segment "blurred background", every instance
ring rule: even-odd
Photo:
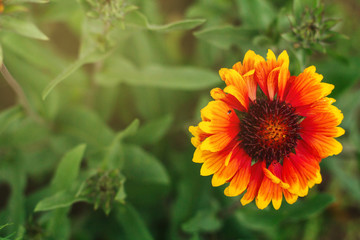
[[[0,4],[0,40],[3,65],[0,81],[0,233],[1,239],[124,239],[131,240],[192,239],[226,240],[239,239],[342,239],[351,240],[360,239],[360,115],[360,47],[360,2],[356,0],[326,1],[310,0],[117,0],[2,0]],[[321,163],[323,182],[312,189],[307,196],[290,205],[285,202],[277,212],[270,206],[264,210],[258,210],[254,203],[241,207],[240,197],[229,198],[223,195],[224,187],[211,187],[211,177],[200,177],[200,165],[192,162],[193,147],[190,142],[189,125],[196,125],[200,120],[200,111],[210,99],[210,88],[224,86],[217,72],[222,67],[228,68],[241,59],[249,48],[264,57],[270,48],[278,55],[283,49],[289,52],[291,75],[298,75],[306,66],[315,65],[319,74],[324,74],[324,81],[335,85],[332,96],[345,116],[342,126],[347,133],[339,139],[345,148],[340,155],[324,159]]]

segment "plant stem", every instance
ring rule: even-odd
[[[4,78],[9,85],[14,91],[18,97],[19,99],[20,104],[22,105],[28,115],[38,122],[43,122],[43,118],[42,120],[32,109],[22,88],[10,73],[4,64],[5,63],[2,63],[0,71]]]

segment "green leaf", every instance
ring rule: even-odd
[[[140,214],[129,204],[124,204],[126,205],[119,205],[117,209],[116,210],[116,219],[119,221],[123,228],[127,237],[127,239],[152,240],[153,240],[153,238],[150,233],[142,219]]]
[[[275,210],[271,208],[268,208],[261,211],[254,207],[254,208],[249,207],[238,210],[235,214],[236,219],[243,225],[251,229],[263,231],[276,236],[279,227],[282,222],[291,220],[296,222],[302,220],[307,219],[316,215],[324,211],[328,206],[334,202],[334,197],[330,195],[326,194],[318,194],[311,198],[299,200],[295,203],[291,205],[284,204],[279,210]]]
[[[23,20],[12,17],[6,16],[2,16],[0,20],[1,25],[4,29],[9,31],[13,31],[21,35],[32,38],[43,40],[48,40],[48,37],[38,29],[36,25],[35,25],[31,22],[27,20]]]
[[[200,236],[198,236],[200,235],[196,233],[192,235],[190,239],[191,240],[201,240]]]
[[[35,67],[43,75],[41,79],[37,79],[40,74],[36,74],[36,80],[31,80],[31,77],[26,81],[33,81],[37,84],[40,80],[41,86],[49,81],[49,74],[55,74],[68,65],[67,60],[59,57],[54,57],[55,53],[53,49],[44,47],[43,42],[38,41],[34,41],[31,39],[22,37],[17,35],[12,34],[10,35],[6,35],[2,40],[3,47],[8,51],[7,55],[8,61],[14,62],[12,63],[16,65],[17,62],[26,61],[27,63],[26,65],[30,70],[23,69],[22,71],[26,71],[24,74],[25,76]],[[20,59],[16,61],[9,59],[12,55],[18,59]],[[44,73],[43,69],[48,70]],[[19,48],[20,45],[23,48]],[[23,51],[24,48],[27,51]],[[46,61],[43,60],[46,59]]]
[[[80,167],[80,164],[83,157],[86,146],[85,144],[81,144],[68,152],[66,154],[61,160],[59,165],[58,166],[54,177],[52,181],[52,185],[54,189],[54,190],[58,191],[61,190],[66,189],[72,186],[73,183],[76,179],[78,175]]]
[[[327,30],[331,29],[332,28],[342,20],[340,19],[329,19],[325,20],[323,24],[324,24],[324,28]]]
[[[140,76],[139,69],[136,69],[135,65],[127,59],[119,57],[115,57],[105,63],[102,71],[97,73],[95,76],[95,79],[96,83],[102,86],[108,87],[112,87],[124,81],[124,79],[138,79]]]
[[[79,59],[67,67],[58,75],[47,85],[43,91],[42,95],[42,99],[45,100],[50,93],[56,86],[73,73],[87,62],[87,60],[85,59]]]
[[[318,194],[313,197],[304,201],[299,202],[291,208],[289,208],[288,217],[292,220],[297,221],[309,218],[322,212],[330,205],[336,200],[333,196],[326,194]]]
[[[182,225],[183,232],[184,231],[188,233],[211,232],[215,232],[221,228],[221,222],[216,216],[216,212],[215,212],[208,209],[204,210],[199,210],[194,217]]]
[[[321,6],[322,1],[320,0],[317,0],[313,1],[313,7],[316,8],[320,8]]]
[[[325,167],[329,169],[334,175],[336,179],[341,185],[346,192],[350,195],[357,201],[360,203],[360,185],[359,180],[350,175],[341,165],[341,161],[342,160],[337,157],[331,157],[324,161],[324,163]]]
[[[244,26],[253,27],[253,28],[262,29],[266,29],[271,23],[275,17],[276,15],[275,11],[273,7],[270,3],[271,3],[271,1],[261,0],[237,0],[240,10],[240,12]]]
[[[163,25],[158,25],[150,24],[146,16],[140,12],[138,11],[134,11],[131,13],[126,15],[125,22],[128,25],[133,26],[137,26],[145,28],[149,30],[158,31],[168,31],[187,30],[192,29],[202,24],[207,20],[203,19],[188,19],[171,23]]]
[[[349,40],[350,38],[350,37],[344,34],[337,32],[329,30],[327,33],[322,35],[321,38],[324,43],[331,43],[329,44],[336,42],[340,40]]]
[[[46,231],[48,235],[53,237],[50,239],[57,240],[70,239],[71,223],[68,214],[70,206],[66,208],[59,208],[54,210],[54,211],[47,213],[50,217],[49,221],[46,224]]]
[[[13,117],[15,118],[9,121],[13,123],[8,123],[7,130],[2,132],[0,135],[0,145],[4,147],[4,146],[11,147],[15,146],[20,149],[25,148],[30,145],[37,144],[43,145],[40,143],[48,140],[49,136],[49,129],[45,128],[40,124],[32,120],[34,119],[15,116]],[[7,123],[4,121],[5,125]]]
[[[360,63],[360,57],[348,57],[349,64],[344,63],[337,61],[332,60],[334,59],[328,59],[315,64],[317,66],[317,70],[320,74],[324,75],[324,81],[335,85],[335,89],[333,91],[332,96],[339,96],[339,94],[352,87],[356,83],[360,76],[360,72],[358,71],[358,67]]]
[[[52,196],[44,199],[39,202],[36,206],[34,212],[54,210],[55,209],[68,207],[77,202],[89,202],[88,198],[83,197],[79,197],[75,195],[77,194],[73,191],[64,190],[59,192]]]
[[[14,233],[11,233],[8,235],[4,237],[0,237],[0,240],[11,240],[15,238],[13,238],[16,234],[16,232],[12,232]],[[0,230],[1,230],[9,226],[11,226],[14,224],[12,223],[9,223],[5,224],[1,226],[0,225]],[[19,228],[20,229],[22,226],[19,227]],[[19,240],[23,240],[21,239],[23,238],[19,239]],[[16,240],[18,239],[17,237]]]
[[[79,53],[79,59],[83,59],[87,63],[96,62],[101,60],[108,56],[112,51],[116,45],[115,40],[110,37],[111,33],[104,34],[106,27],[104,23],[101,19],[96,19],[86,18],[83,22],[82,28],[82,32],[80,48]]]
[[[76,139],[78,142],[82,142],[88,144],[88,149],[93,151],[99,149],[108,147],[112,142],[115,136],[111,129],[97,116],[95,112],[91,111],[88,109],[81,107],[75,107],[64,110],[59,117],[58,122],[61,126],[62,132],[67,135],[69,135],[72,139]]]
[[[196,90],[205,89],[213,86],[218,83],[219,83],[219,79],[218,75],[209,70],[201,69],[193,67],[177,67],[155,66],[149,66],[142,71],[141,78],[131,79],[125,79],[127,84],[134,86],[147,86],[163,88],[171,89],[184,90]]]
[[[25,206],[25,190],[27,181],[26,170],[23,163],[21,158],[13,156],[10,161],[8,161],[7,167],[2,167],[0,168],[3,172],[1,174],[4,179],[9,183],[11,190],[11,194],[8,200],[7,208],[9,212],[6,218],[11,220],[11,222],[14,225],[9,226],[8,232],[15,231],[20,225],[24,224],[25,220],[26,213]]]
[[[13,123],[19,119],[24,116],[23,112],[20,106],[16,106],[9,109],[5,110],[0,113],[0,134],[4,131]]]
[[[322,222],[322,218],[319,216],[320,217],[316,217],[308,219],[306,222],[304,229],[303,239],[311,240],[315,240],[320,238],[319,234],[323,226]]]
[[[115,139],[114,140],[110,146],[106,150],[101,164],[103,169],[112,169],[117,168],[121,169],[124,164],[124,160],[123,149],[121,143]]]
[[[139,126],[139,120],[135,119],[132,123],[123,130],[118,133],[117,134],[114,138],[111,144],[105,153],[102,164],[104,168],[112,169],[113,168],[117,168],[121,169],[124,163],[124,157],[123,148],[121,144],[124,139],[135,134]]]
[[[82,39],[78,59],[67,67],[48,84],[43,91],[42,97],[44,101],[50,93],[55,87],[81,67],[86,64],[91,63],[97,62],[102,60],[110,55],[114,49],[114,47],[109,47],[100,46],[100,43],[95,39],[99,36],[103,36],[102,33],[104,27],[101,20],[101,25],[92,26],[90,20],[86,19],[84,22],[83,27]],[[93,23],[97,23],[100,21],[95,22]]]
[[[47,97],[55,87],[81,67],[86,64],[98,61],[106,57],[111,53],[109,52],[111,51],[103,53],[93,52],[88,53],[88,55],[84,56],[83,57],[78,59],[67,67],[58,75],[47,85],[43,91],[42,95],[42,99],[45,100]]]
[[[173,119],[172,115],[166,115],[162,117],[149,122],[140,128],[135,135],[128,138],[128,141],[139,145],[148,144],[154,144],[158,142],[167,132],[171,125],[173,121]]]
[[[166,170],[162,164],[152,155],[148,153],[141,148],[137,146],[133,145],[124,145],[125,164],[124,167],[123,172],[127,179],[130,180],[137,181],[142,183],[159,184],[168,185],[170,181],[168,174]]]
[[[297,41],[297,37],[291,32],[289,32],[281,34],[281,37],[285,39],[287,41],[291,43],[293,43]]]
[[[0,226],[0,230],[1,230],[6,227],[12,225],[12,223],[7,223],[5,224]]]
[[[256,46],[261,46],[263,48],[270,48],[272,45],[272,39],[270,37],[263,35],[258,35],[253,38],[252,43]]]
[[[299,21],[301,18],[301,16],[304,11],[304,9],[303,0],[293,0],[293,12],[296,20]]]
[[[120,187],[117,193],[116,192],[115,200],[121,202],[119,203],[125,204],[125,200],[127,196],[126,192],[125,191],[125,186],[124,186],[126,179],[127,178],[123,177],[120,182]]]
[[[210,28],[195,32],[194,35],[198,38],[208,42],[213,45],[219,48],[225,49],[229,49],[233,45],[237,45],[244,49],[249,48],[249,40],[259,34],[258,30],[240,27],[226,26],[222,27]]]
[[[188,20],[184,20],[171,23],[164,25],[147,25],[148,29],[156,31],[170,31],[185,30],[192,29],[198,26],[203,24],[206,20],[204,19],[186,19]]]
[[[113,58],[111,62],[109,61],[104,69],[104,71],[96,76],[96,82],[101,85],[106,86],[113,86],[120,83],[124,83],[133,86],[145,86],[181,90],[195,90],[206,89],[220,82],[218,75],[209,70],[192,67],[175,67],[155,65],[147,66],[142,69],[136,69],[134,65],[130,61],[119,58]]]
[[[274,231],[283,219],[283,215],[279,214],[278,214],[273,210],[268,210],[266,209],[262,211],[259,211],[258,209],[249,207],[247,208],[242,208],[235,213],[235,218],[243,225],[247,227],[248,228],[255,230],[270,231]]]
[[[97,100],[95,101],[94,102],[94,109],[98,114],[104,121],[109,121],[113,115],[115,111],[116,113],[116,109],[120,109],[122,108],[118,105],[121,100],[119,100],[119,94],[120,96],[119,89],[117,88],[109,88],[98,86],[97,87],[97,91],[95,91],[94,98],[92,98]]]
[[[11,240],[16,233],[15,231],[14,233],[12,233],[4,237],[5,238],[0,237],[0,240]]]
[[[140,123],[138,119],[135,119],[134,121],[123,130],[119,132],[116,136],[114,141],[121,141],[125,138],[133,136],[138,130],[139,126]]]

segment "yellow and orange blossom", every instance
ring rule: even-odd
[[[245,205],[255,200],[259,209],[264,209],[271,201],[274,209],[279,209],[281,205],[283,196],[288,203],[292,204],[300,197],[307,195],[309,189],[322,181],[319,164],[322,159],[332,155],[339,154],[342,150],[342,146],[335,138],[344,134],[344,130],[338,126],[344,117],[339,109],[332,105],[336,100],[327,97],[333,89],[333,85],[322,82],[323,76],[317,73],[315,66],[310,66],[297,76],[291,76],[289,70],[289,58],[287,52],[283,51],[277,58],[270,49],[266,60],[252,51],[247,52],[242,63],[238,62],[231,69],[223,68],[218,72],[226,85],[225,89],[216,88],[211,90],[211,95],[214,100],[201,110],[202,121],[196,126],[190,126],[189,130],[193,136],[191,142],[196,148],[193,158],[194,163],[202,163],[201,175],[205,176],[212,175],[212,186],[218,186],[229,183],[225,191],[226,196],[237,196],[246,191],[240,202]]]

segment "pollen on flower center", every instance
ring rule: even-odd
[[[266,143],[266,144],[270,145],[274,143],[275,142],[279,142],[283,141],[286,137],[286,126],[279,124],[279,121],[273,121],[272,118],[269,122],[265,122],[263,127],[264,129],[264,131],[262,132],[264,140]]]
[[[276,100],[255,100],[254,102],[250,103],[249,110],[240,121],[240,131],[239,136],[242,146],[248,155],[257,161],[265,160],[269,165],[274,159],[281,163],[284,157],[286,157],[296,147],[298,139],[300,139],[300,121],[302,117],[295,113],[295,109],[288,104],[275,99]]]

